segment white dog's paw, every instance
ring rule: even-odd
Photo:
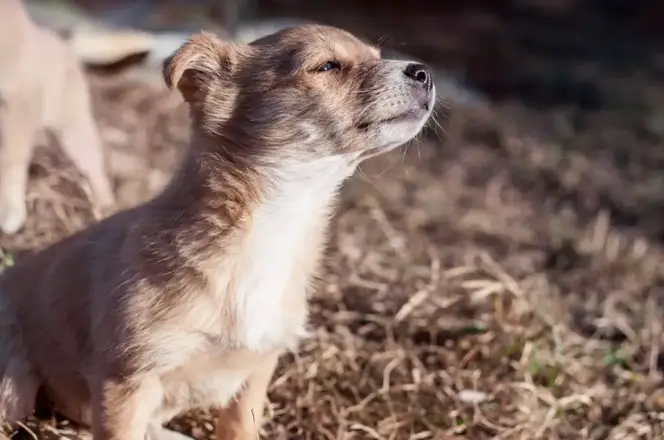
[[[24,200],[16,200],[6,199],[4,200],[0,200],[0,230],[6,234],[15,234],[24,224],[27,217],[27,212]]]
[[[93,438],[92,433],[86,430],[81,430],[77,432],[73,438],[76,440],[93,440]]]
[[[151,426],[147,438],[150,440],[194,440],[190,437],[175,431],[159,426]]]
[[[91,183],[95,199],[95,203],[99,208],[104,210],[108,210],[114,207],[116,203],[115,197],[109,180],[104,176],[98,176],[95,181]]]

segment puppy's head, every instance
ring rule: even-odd
[[[260,39],[248,45],[231,45],[205,33],[194,36],[164,62],[165,83],[172,88],[177,87],[190,106],[195,128],[200,129],[209,136],[218,137],[224,148],[272,158],[285,157],[307,160],[333,155],[343,155],[360,158],[389,150],[410,140],[420,131],[430,116],[436,98],[430,68],[418,63],[381,59],[379,51],[345,31],[327,26],[305,25],[287,29]]]

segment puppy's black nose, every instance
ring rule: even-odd
[[[431,76],[431,72],[429,67],[425,65],[417,63],[412,63],[408,65],[404,71],[404,74],[410,79],[422,84],[427,90],[431,87],[432,83]]]

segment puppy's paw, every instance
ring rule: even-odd
[[[27,212],[24,200],[6,199],[4,200],[0,200],[0,230],[6,234],[15,234],[24,224],[27,217]]]

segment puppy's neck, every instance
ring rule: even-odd
[[[246,213],[250,220],[249,224],[250,234],[265,241],[274,240],[273,234],[282,235],[281,240],[295,240],[313,227],[324,227],[330,213],[330,208],[344,180],[353,172],[354,166],[350,165],[345,157],[337,156],[331,156],[306,162],[284,161],[262,170],[262,183],[260,184],[259,197]]]
[[[280,222],[290,222],[289,218],[317,218],[327,213],[327,208],[336,195],[343,181],[352,174],[356,167],[356,161],[342,155],[333,155],[316,158],[306,157],[279,158],[278,152],[272,152],[272,157],[262,153],[255,147],[244,147],[234,144],[225,144],[218,138],[211,138],[198,135],[194,137],[194,144],[182,167],[162,196],[162,200],[171,205],[177,205],[193,214],[217,217],[212,222],[223,229],[233,229],[243,224],[269,221]]]
[[[247,212],[246,223],[238,228],[237,271],[233,276],[234,280],[237,316],[241,317],[237,337],[240,345],[252,350],[263,351],[285,344],[290,347],[305,335],[306,305],[306,294],[311,278],[317,270],[317,265],[323,246],[332,203],[342,182],[352,171],[344,157],[331,156],[308,162],[285,161],[265,170],[259,198]]]

